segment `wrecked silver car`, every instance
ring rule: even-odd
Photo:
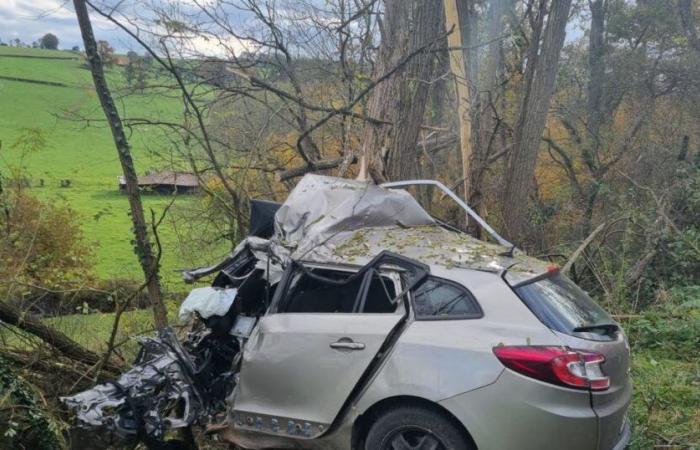
[[[83,426],[97,426],[156,445],[167,429],[185,425],[223,423],[222,438],[243,448],[392,449],[623,449],[631,436],[626,414],[630,399],[629,350],[624,333],[611,317],[553,266],[526,256],[508,243],[452,193],[435,181],[422,181],[377,185],[307,174],[281,206],[266,202],[254,204],[251,236],[241,242],[229,258],[215,266],[184,273],[187,282],[217,273],[211,288],[194,291],[183,304],[182,315],[197,314],[205,327],[179,345],[170,332],[147,342],[134,368],[115,381],[65,399]],[[405,189],[411,183],[442,189],[498,243],[484,243],[430,216]]]

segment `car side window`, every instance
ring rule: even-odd
[[[418,320],[463,319],[479,318],[483,316],[482,310],[473,295],[464,287],[456,283],[443,279],[430,276],[413,292],[413,303],[415,311],[415,315]]]
[[[389,278],[373,271],[366,296],[362,301],[358,308],[358,312],[369,313],[392,313],[396,310],[398,302],[392,302],[396,296],[396,291],[394,282]]]
[[[315,268],[297,271],[292,277],[279,313],[391,313],[396,310],[397,304],[392,302],[396,291],[393,281],[389,277],[382,276],[375,272],[352,279],[353,273],[324,269]],[[363,283],[367,276],[372,276],[367,287],[363,290]]]

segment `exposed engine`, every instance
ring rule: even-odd
[[[192,322],[191,329],[181,342],[172,328],[163,329],[157,337],[139,339],[141,348],[132,368],[117,378],[72,396],[62,397],[62,401],[75,412],[77,427],[103,431],[96,435],[104,446],[115,441],[138,443],[143,442],[150,448],[160,449],[173,447],[166,441],[167,431],[195,426],[203,426],[224,422],[227,398],[236,384],[241,352],[260,315],[264,314],[272,292],[261,270],[255,268],[255,258],[249,253],[242,253],[222,267],[212,287],[194,289],[181,306],[180,319]],[[91,446],[100,446],[93,442]]]

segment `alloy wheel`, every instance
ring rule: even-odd
[[[384,439],[384,444],[381,450],[446,450],[446,446],[441,441],[438,437],[428,430],[417,427],[407,427],[396,430]]]

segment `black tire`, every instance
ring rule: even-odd
[[[364,450],[475,450],[475,448],[461,429],[451,420],[438,412],[426,408],[410,406],[404,406],[392,409],[378,416],[376,420],[372,425],[365,441]]]

